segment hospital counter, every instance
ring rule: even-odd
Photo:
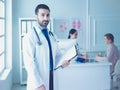
[[[110,67],[111,63],[107,62],[100,62],[84,63],[78,63],[74,62],[69,65],[69,66],[62,69],[62,68],[57,69],[54,73],[54,86],[55,90],[110,90]]]

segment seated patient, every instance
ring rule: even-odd
[[[68,39],[76,39],[78,35],[78,31],[76,29],[70,29],[70,31],[69,31]],[[85,59],[85,60],[88,59],[88,55],[84,55],[79,53],[78,57],[80,57],[81,59],[83,58],[83,59]],[[77,45],[78,46],[78,44]],[[78,49],[78,50],[80,50]],[[79,52],[79,51],[78,51]]]
[[[114,43],[114,36],[110,33],[108,33],[104,35],[104,40],[105,42],[108,46],[106,56],[103,57],[99,55],[96,55],[96,60],[99,61],[103,60],[107,60],[112,63],[111,67],[110,68],[110,75],[111,73],[111,76],[114,71],[114,67],[116,63],[119,58],[119,53],[118,49]]]

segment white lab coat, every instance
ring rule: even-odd
[[[36,88],[43,84],[45,85],[46,89],[47,90],[49,90],[49,49],[48,44],[46,39],[42,33],[38,26],[34,26],[37,32],[37,33],[39,36],[41,43],[40,41],[41,45],[37,44],[38,40],[38,38],[37,38],[35,33],[33,29],[24,37],[23,44],[24,42],[23,48],[24,64],[27,71],[28,78],[27,79],[27,90],[36,90]],[[55,66],[55,59],[57,51],[57,45],[56,41],[51,34],[50,36],[49,34],[50,37],[53,55],[54,63]]]

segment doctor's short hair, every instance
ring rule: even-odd
[[[112,41],[113,44],[114,40],[114,36],[110,33],[108,33],[104,35],[107,39]]]
[[[47,9],[50,13],[50,10],[48,6],[44,4],[38,4],[35,9],[35,12],[36,16],[39,10],[40,9]]]

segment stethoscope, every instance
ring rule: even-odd
[[[36,35],[38,40],[37,43],[39,46],[43,44],[42,43],[36,30],[34,26],[33,29]],[[53,37],[52,38],[56,41],[56,38],[55,38],[53,33],[50,31],[49,30],[49,35]]]

